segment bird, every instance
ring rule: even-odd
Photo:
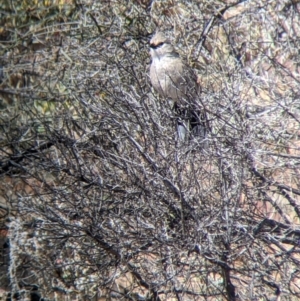
[[[152,59],[150,67],[150,80],[153,87],[159,95],[166,99],[171,99],[173,103],[173,107],[176,113],[177,119],[177,133],[180,141],[186,141],[188,138],[197,137],[204,139],[206,135],[206,120],[204,112],[199,106],[198,98],[199,100],[200,90],[200,86],[197,81],[197,77],[193,69],[184,62],[176,51],[174,47],[164,33],[159,31],[154,35],[150,41],[150,54]]]

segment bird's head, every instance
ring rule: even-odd
[[[150,54],[152,58],[153,59],[157,58],[160,59],[164,56],[176,53],[174,49],[174,48],[170,42],[162,32],[157,32],[152,38],[150,41]]]

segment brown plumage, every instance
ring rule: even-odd
[[[150,68],[150,79],[153,87],[161,96],[167,99],[171,99],[174,103],[174,107],[178,116],[177,132],[180,140],[185,140],[191,131],[192,135],[204,139],[206,134],[206,128],[203,119],[203,114],[199,108],[197,108],[197,100],[199,97],[200,91],[200,87],[197,82],[197,77],[193,70],[189,66],[184,63],[170,42],[162,32],[157,32],[150,41],[150,53],[152,58],[152,62]]]

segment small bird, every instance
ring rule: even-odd
[[[200,87],[197,82],[197,77],[193,70],[183,62],[171,43],[162,32],[157,32],[150,41],[150,53],[152,58],[152,62],[150,68],[150,77],[151,83],[154,88],[162,97],[173,100],[174,108],[178,118],[177,125],[177,132],[180,141],[184,141],[188,137],[199,137],[200,139],[204,139],[206,135],[206,123],[204,114],[197,105],[197,100],[199,97],[200,91]]]

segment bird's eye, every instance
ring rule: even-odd
[[[150,44],[150,48],[155,49],[159,48],[160,47],[165,43],[161,42],[157,44]]]

